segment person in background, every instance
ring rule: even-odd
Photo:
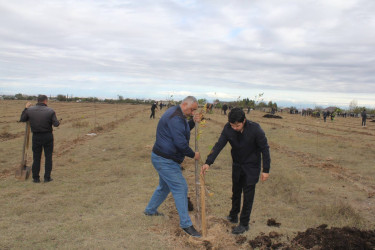
[[[44,182],[49,182],[53,180],[51,177],[52,165],[52,158],[54,143],[53,130],[52,126],[57,127],[61,124],[57,119],[55,112],[53,109],[47,106],[48,98],[46,95],[38,95],[38,102],[35,107],[28,101],[21,115],[20,122],[25,122],[29,121],[32,133],[32,148],[33,154],[32,175],[34,183],[40,183],[40,175],[39,177],[41,160],[42,150],[44,150],[45,158],[45,165]]]
[[[155,119],[155,109],[157,109],[157,104],[155,101],[152,105],[151,110],[150,120],[151,118]]]
[[[363,109],[362,113],[361,111],[362,123],[362,127],[366,127],[366,122],[367,116],[366,109]]]
[[[222,110],[224,113],[224,115],[227,115],[227,113],[226,113],[228,109],[228,105],[227,104],[223,104],[222,109]]]
[[[238,108],[233,108],[228,115],[228,123],[226,123],[220,137],[209,154],[204,165],[201,167],[201,173],[204,174],[214,162],[216,158],[227,143],[228,141],[232,147],[231,154],[233,163],[232,168],[232,207],[227,218],[231,223],[238,223],[238,216],[241,208],[240,223],[232,231],[233,234],[242,234],[249,229],[250,216],[254,199],[256,183],[259,181],[259,177],[261,170],[261,161],[263,161],[263,171],[261,174],[261,180],[265,181],[269,178],[270,164],[271,163],[269,148],[265,134],[259,124],[246,119],[244,112]],[[244,198],[242,208],[241,207],[241,200],[242,192]]]
[[[200,156],[199,152],[195,152],[189,147],[190,131],[195,126],[195,122],[200,122],[200,115],[195,113],[198,107],[197,99],[193,96],[189,96],[184,99],[180,105],[174,106],[165,111],[158,123],[156,133],[156,140],[152,150],[151,159],[153,165],[159,176],[159,184],[153,194],[143,213],[148,216],[162,216],[163,214],[157,211],[158,208],[166,198],[170,192],[172,193],[179,216],[180,220],[180,227],[189,235],[195,237],[201,237],[200,233],[195,229],[188,213],[188,188],[187,183],[182,174],[181,164],[186,156],[199,160]],[[194,118],[187,121],[187,118],[194,116]]]

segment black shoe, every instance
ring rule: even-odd
[[[230,216],[230,215],[225,218],[230,222],[235,224],[238,223],[238,217],[236,216]]]
[[[196,230],[193,225],[191,226],[186,228],[182,228],[187,234],[193,237],[200,238],[201,236],[202,235],[198,232]]]
[[[145,215],[150,216],[164,216],[164,214],[162,213],[157,212],[153,214],[147,213],[149,212],[144,212]]]
[[[232,234],[240,234],[244,233],[244,232],[249,230],[249,226],[237,225],[239,226],[235,227],[232,231]]]
[[[33,182],[36,183],[40,183],[40,179],[33,179]]]
[[[44,183],[53,181],[53,179],[51,178],[45,178],[44,181]]]

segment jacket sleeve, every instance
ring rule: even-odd
[[[52,123],[54,127],[58,127],[60,124],[60,123],[57,119],[56,114],[57,113],[53,112],[52,117]]]
[[[29,119],[27,112],[27,108],[26,108],[22,111],[21,116],[19,121],[22,122],[27,122]]]
[[[212,164],[213,164],[216,158],[219,154],[223,148],[224,148],[228,141],[226,132],[226,128],[225,126],[218,140],[212,149],[207,157],[205,164],[211,165]]]
[[[269,173],[270,169],[270,165],[271,161],[269,147],[264,131],[259,127],[259,129],[256,134],[256,143],[260,150],[262,154],[263,168],[263,172],[265,173]]]
[[[191,130],[195,127],[195,123],[193,119],[190,119],[188,122],[190,129]]]
[[[177,117],[173,118],[172,117],[170,124],[169,123],[171,134],[173,139],[173,143],[179,152],[183,153],[182,154],[191,158],[194,158],[195,154],[195,153],[189,146],[189,142],[185,135],[185,131],[186,121],[181,118]]]

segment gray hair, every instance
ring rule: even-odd
[[[197,103],[198,102],[196,98],[193,96],[188,96],[182,100],[182,103],[188,103],[186,104],[190,105],[194,103]]]

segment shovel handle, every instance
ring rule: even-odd
[[[23,147],[22,158],[22,164],[24,164],[26,160],[26,148],[28,147],[29,143],[30,126],[29,122],[26,122],[25,127],[25,131]]]

